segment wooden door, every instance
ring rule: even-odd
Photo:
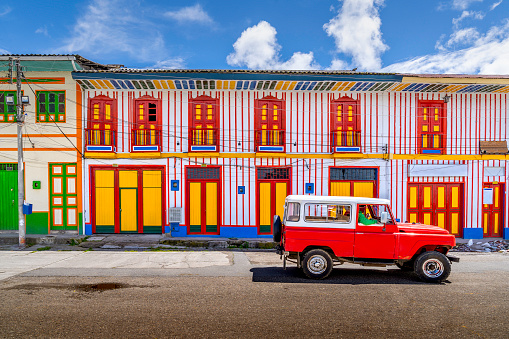
[[[483,183],[483,190],[484,194],[489,194],[484,190],[487,189],[492,198],[491,204],[483,204],[482,212],[483,218],[483,233],[484,237],[501,237],[504,225],[504,197],[505,187],[503,183]]]
[[[407,220],[412,223],[421,223],[431,225],[435,225],[446,229],[453,234],[461,237],[463,221],[463,187],[461,183],[412,183],[408,185],[408,216]]]

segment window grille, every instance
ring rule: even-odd
[[[349,180],[353,181],[360,180],[364,180],[377,181],[378,171],[376,168],[331,168],[330,176],[330,180]]]
[[[257,178],[260,179],[275,179],[288,180],[289,178],[289,168],[258,168],[257,173]]]
[[[194,167],[192,168],[188,168],[187,171],[187,179],[206,179],[219,180],[220,178],[220,171],[219,167]]]

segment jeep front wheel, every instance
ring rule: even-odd
[[[307,252],[304,257],[303,262],[303,271],[307,277],[314,279],[323,279],[327,277],[330,273],[332,269],[332,259],[330,255],[326,251],[319,249],[315,249]]]
[[[447,279],[450,274],[451,270],[451,266],[450,262],[446,256],[441,253],[434,251],[429,251],[423,253],[419,255],[415,261],[414,266],[414,270],[420,279],[426,282],[431,282],[436,283],[441,282]]]

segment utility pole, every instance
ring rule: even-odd
[[[17,136],[18,158],[18,208],[19,230],[19,247],[24,248],[26,244],[26,234],[25,215],[23,214],[24,198],[24,173],[23,152],[22,133],[22,129],[24,122],[24,116],[22,100],[21,81],[22,71],[19,58],[15,59],[17,92],[17,113],[16,117],[17,123]]]

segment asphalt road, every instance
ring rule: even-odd
[[[259,337],[275,337],[302,338],[314,337],[455,338],[509,338],[509,255],[497,254],[462,254],[460,264],[453,264],[452,273],[447,282],[440,284],[421,283],[413,274],[394,268],[364,268],[352,265],[344,265],[334,270],[329,279],[322,281],[307,280],[294,268],[283,271],[276,255],[271,253],[207,252],[212,254],[199,257],[175,260],[175,255],[168,253],[167,263],[185,262],[179,266],[155,267],[116,267],[122,259],[116,258],[110,268],[86,268],[90,276],[76,276],[80,266],[102,266],[94,257],[78,256],[82,263],[75,268],[66,260],[46,262],[40,258],[40,265],[0,281],[0,338],[36,337],[111,338],[124,337],[162,338],[171,337]],[[139,260],[164,266],[164,260],[156,256],[147,261],[140,255]],[[5,256],[0,256],[0,270],[7,266]]]

